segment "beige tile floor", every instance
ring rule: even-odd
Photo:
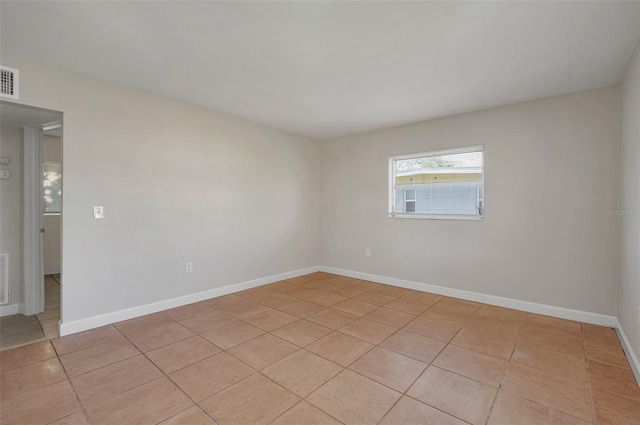
[[[69,336],[0,352],[0,424],[206,424],[233,425],[376,424],[494,425],[561,424],[640,424],[640,391],[613,329],[557,319],[323,273],[316,273],[158,313]]]
[[[44,282],[45,290],[45,310],[43,313],[33,316],[14,315],[0,318],[0,350],[5,350],[10,348],[48,339],[58,337],[58,322],[60,319],[60,274],[45,276]]]

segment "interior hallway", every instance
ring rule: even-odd
[[[44,340],[58,337],[58,322],[60,319],[60,284],[61,278],[59,273],[53,275],[45,276],[45,310],[43,313],[33,316],[14,315],[0,318],[0,350],[4,350]]]

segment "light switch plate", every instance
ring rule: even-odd
[[[0,165],[8,165],[10,161],[8,157],[0,157]]]
[[[94,206],[93,209],[94,215],[94,219],[98,220],[99,219],[104,219],[104,210],[103,206]]]

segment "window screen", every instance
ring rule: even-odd
[[[390,158],[389,217],[478,219],[484,216],[484,153],[483,146],[468,147],[394,156]]]

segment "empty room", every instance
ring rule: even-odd
[[[4,425],[638,425],[640,415],[640,1],[125,1],[69,2],[55,1],[0,1],[0,421]]]

